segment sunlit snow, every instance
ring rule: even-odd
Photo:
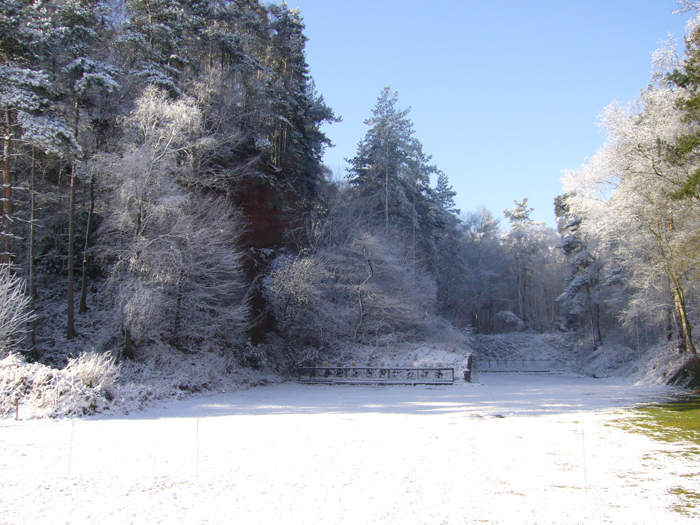
[[[698,465],[678,454],[667,454],[682,446],[664,444],[609,424],[622,416],[624,407],[670,395],[668,387],[635,386],[623,379],[595,379],[571,375],[515,375],[482,373],[475,384],[459,382],[449,387],[277,385],[169,403],[134,414],[56,420],[0,421],[1,464],[0,523],[119,523],[401,523],[693,523],[693,519],[672,510],[678,501],[671,491],[679,487],[699,493]]]

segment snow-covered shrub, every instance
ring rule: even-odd
[[[339,338],[348,337],[351,331],[352,315],[333,274],[327,270],[323,257],[316,255],[295,256],[281,255],[273,262],[271,274],[263,281],[265,297],[275,317],[278,330],[284,339],[279,343],[293,346],[296,354],[301,348],[309,345],[319,347],[326,345]]]
[[[391,335],[398,340],[414,337],[422,332],[434,319],[437,289],[433,278],[423,269],[412,263],[401,247],[393,239],[375,235],[363,234],[356,238],[349,248],[348,258],[352,265],[347,273],[348,281],[347,286],[352,295],[356,295],[357,312],[359,318],[355,333],[356,338],[378,337],[382,335]]]
[[[0,270],[0,357],[5,356],[20,343],[25,325],[33,318],[33,314],[29,311],[30,298],[25,295],[26,281],[13,274],[12,267],[8,265],[1,265]]]
[[[540,334],[524,332],[514,332],[503,334],[474,334],[471,338],[471,343],[474,349],[474,353],[480,358],[499,360],[541,360],[561,362],[567,369],[574,365],[575,358],[575,350],[567,334]]]
[[[158,399],[178,399],[194,394],[235,390],[279,380],[277,376],[267,371],[260,371],[239,367],[234,352],[225,352],[212,348],[204,348],[197,352],[185,354],[162,342],[152,344],[134,361],[126,360],[121,363],[118,396],[113,403],[117,408],[126,412],[141,409]]]
[[[109,354],[101,354],[94,352],[87,352],[74,359],[69,360],[68,366],[64,371],[80,381],[86,386],[104,394],[109,395],[111,389],[114,385],[119,375],[119,368],[114,357]]]
[[[119,367],[111,356],[89,352],[69,361],[68,367],[61,369],[54,369],[38,363],[28,363],[19,355],[12,353],[0,362],[0,412],[6,414],[15,410],[18,402],[22,413],[28,412],[30,416],[48,416],[85,415],[99,412],[109,407],[114,396],[113,389],[119,374]]]
[[[501,311],[496,313],[494,317],[498,321],[503,325],[500,331],[504,332],[511,331],[522,331],[525,327],[524,323],[517,315],[510,311]]]
[[[636,372],[642,363],[639,360],[640,356],[640,352],[633,348],[619,343],[611,342],[606,342],[581,360],[581,365],[578,370],[578,372],[588,376],[597,377],[629,376]]]
[[[436,285],[431,277],[409,262],[403,249],[395,240],[379,235],[360,233],[340,245],[318,250],[315,254],[292,257],[283,255],[273,263],[273,270],[265,282],[266,297],[278,323],[278,328],[295,351],[306,345],[320,347],[335,345],[340,340],[353,340],[370,344],[399,342],[421,338],[423,333],[435,320]]]

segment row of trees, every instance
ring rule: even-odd
[[[240,202],[239,188],[252,178],[299,195],[310,210],[314,208],[322,175],[321,154],[329,143],[319,126],[336,119],[314,88],[305,59],[304,25],[298,10],[249,0],[7,0],[0,3],[0,104],[3,138],[2,166],[3,188],[0,261],[28,279],[32,306],[40,314],[30,334],[37,349],[77,336],[76,315],[95,305],[105,308],[103,344],[123,348],[128,357],[137,356],[137,349],[158,341],[189,351],[204,342],[228,346],[242,335],[250,319],[249,290],[240,240],[247,223],[236,207]],[[49,331],[57,300],[65,305],[62,337]]]
[[[558,200],[558,210],[565,237],[564,246],[574,263],[574,270],[564,296],[571,315],[590,322],[597,337],[601,337],[601,319],[618,317],[632,334],[641,324],[651,331],[656,341],[675,340],[681,353],[695,354],[697,350],[692,331],[699,314],[697,298],[700,291],[700,187],[700,135],[698,131],[700,99],[700,28],[697,16],[689,26],[685,56],[678,58],[673,43],[668,43],[655,56],[656,69],[652,82],[628,108],[614,102],[603,112],[601,125],[608,132],[608,141],[588,163],[567,173],[564,181],[567,193]],[[685,2],[687,9],[698,9],[694,3]]]
[[[503,234],[499,222],[487,211],[461,215],[454,202],[454,193],[445,174],[432,164],[415,134],[408,110],[398,108],[398,94],[387,87],[381,93],[370,118],[365,121],[369,128],[345,174],[325,183],[323,211],[311,222],[308,250],[295,256],[281,255],[266,283],[268,298],[290,346],[302,344],[325,346],[343,338],[371,342],[421,337],[442,318],[459,328],[487,333],[528,329],[546,332],[557,327],[559,312],[557,300],[565,283],[566,259],[558,247],[558,233],[531,220],[526,198],[504,213],[511,227]]]
[[[584,212],[571,193],[558,204],[566,223],[563,250],[557,232],[531,220],[526,198],[505,211],[506,232],[488,210],[459,214],[448,178],[431,161],[415,134],[408,110],[399,108],[398,94],[387,87],[381,93],[347,173],[334,179],[320,161],[329,142],[320,127],[337,119],[315,90],[305,59],[304,23],[298,10],[247,0],[6,0],[0,6],[0,109],[3,121],[3,189],[0,262],[28,280],[31,306],[37,313],[30,335],[37,352],[79,335],[80,314],[100,308],[101,345],[135,359],[151,344],[164,344],[188,353],[204,346],[244,347],[246,329],[254,323],[281,336],[286,356],[296,363],[301,346],[329,347],[340,339],[372,343],[421,337],[444,319],[456,326],[486,333],[510,330],[592,329],[596,343],[602,339],[601,320],[606,314],[600,280],[602,264],[586,235]],[[61,335],[51,332],[57,304],[61,304]],[[569,269],[568,255],[575,271],[564,294]]]

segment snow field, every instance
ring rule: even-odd
[[[403,524],[514,523],[694,523],[692,518],[672,511],[679,500],[669,492],[677,486],[700,493],[700,466],[672,452],[682,446],[660,443],[609,424],[622,416],[619,407],[667,396],[668,388],[632,386],[620,379],[597,380],[573,376],[481,375],[485,385],[458,383],[451,387],[369,387],[284,384],[176,402],[128,416],[0,422],[0,523],[116,523],[399,523]]]

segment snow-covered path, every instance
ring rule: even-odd
[[[54,421],[0,421],[0,524],[97,523],[101,524],[156,523],[266,524],[363,523],[401,524],[516,523],[693,523],[695,519],[672,510],[681,501],[670,492],[680,487],[700,494],[700,464],[666,452],[675,448],[608,424],[620,416],[619,408],[667,395],[667,389],[632,386],[618,379],[602,380],[573,376],[481,375],[483,385],[459,383],[451,387],[394,387],[322,386],[286,384],[177,402],[130,415]]]

